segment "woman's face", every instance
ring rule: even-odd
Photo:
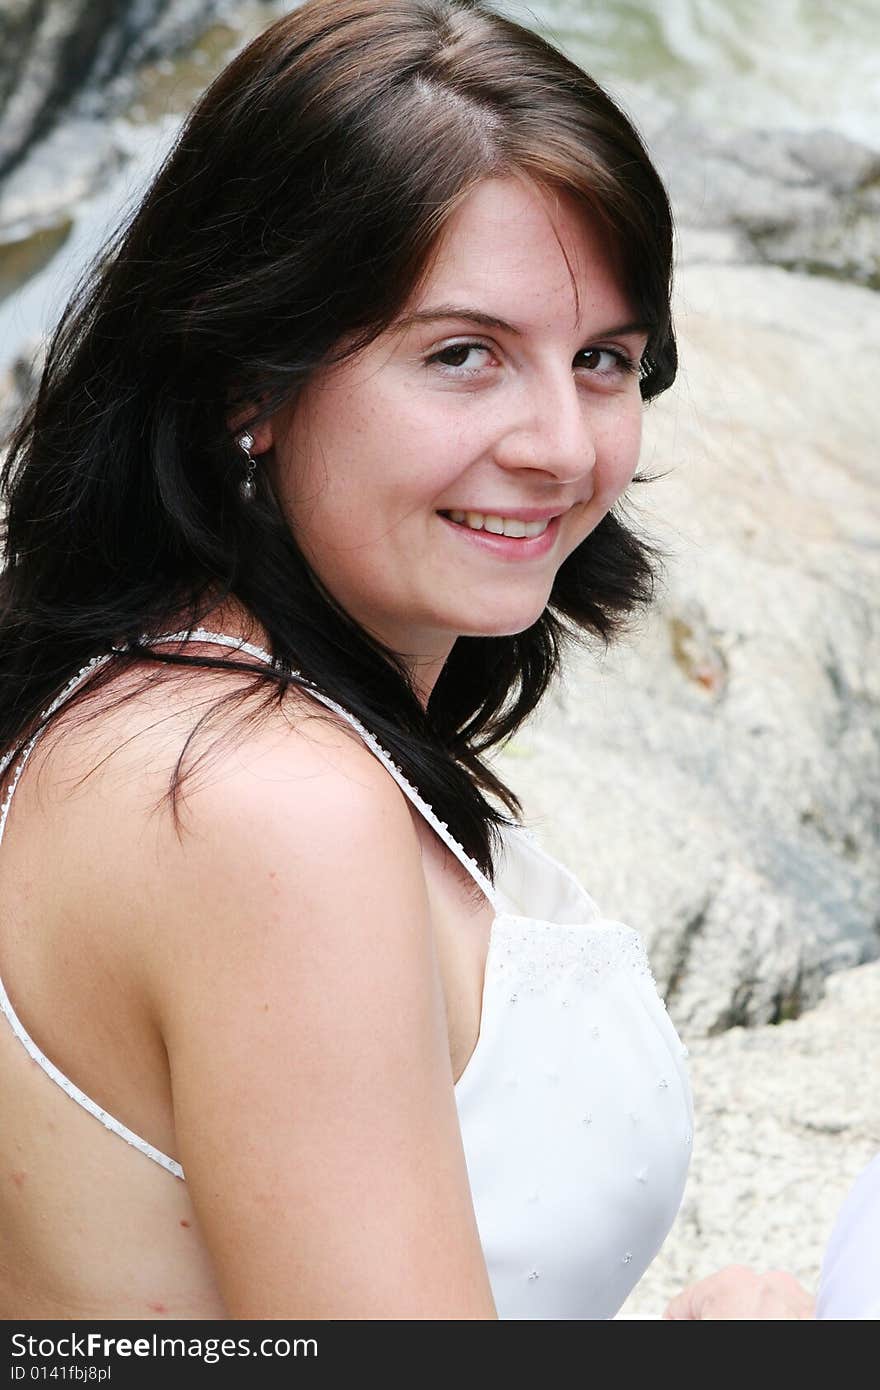
[[[526,629],[542,615],[558,568],[607,513],[633,476],[639,451],[642,409],[637,367],[647,340],[599,233],[574,201],[506,178],[482,182],[464,201],[448,226],[430,272],[399,320],[356,358],[316,374],[289,410],[280,412],[257,438],[256,449],[275,448],[270,468],[277,496],[303,552],[323,583],[350,615],[408,661],[429,691],[458,635],[510,635]]]

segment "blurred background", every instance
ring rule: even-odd
[[[683,369],[674,389],[647,410],[643,470],[656,480],[633,490],[627,513],[666,553],[664,581],[652,614],[611,651],[578,654],[536,718],[497,758],[536,832],[573,867],[606,911],[642,930],[672,1017],[691,1050],[697,1117],[692,1175],[677,1229],[626,1307],[633,1316],[653,1316],[684,1283],[731,1261],[786,1267],[815,1286],[822,1247],[847,1185],[880,1144],[880,1097],[872,1075],[880,1044],[880,487],[880,0],[636,0],[510,0],[495,7],[546,34],[612,91],[641,129],[670,189],[678,222],[676,303]],[[198,93],[242,44],[296,4],[219,0],[0,0],[0,443],[37,380],[42,343],[78,276],[144,187]]]

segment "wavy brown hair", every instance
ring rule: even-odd
[[[423,276],[451,214],[482,179],[515,175],[571,195],[608,230],[633,307],[652,330],[642,365],[641,392],[648,401],[673,382],[677,360],[669,308],[673,224],[664,187],[630,121],[596,82],[546,40],[475,0],[309,0],[247,46],[202,95],[134,215],[105,248],[67,307],[55,332],[35,401],[14,433],[2,476],[5,566],[0,581],[0,749],[17,750],[50,700],[91,656],[128,643],[96,680],[135,660],[226,668],[226,660],[150,651],[138,639],[164,630],[181,610],[194,627],[220,596],[238,599],[268,633],[276,666],[255,668],[243,696],[258,688],[263,710],[303,674],[366,724],[490,877],[494,832],[505,817],[486,793],[517,814],[520,803],[482,759],[535,709],[557,670],[566,644],[587,638],[607,642],[652,593],[657,553],[612,511],[561,566],[542,618],[516,636],[459,638],[424,710],[399,657],[374,641],[333,601],[308,566],[264,479],[255,502],[245,508],[238,499],[241,456],[227,425],[231,402],[261,402],[259,420],[291,400],[316,369],[362,348],[393,323]]]

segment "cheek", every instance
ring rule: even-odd
[[[600,494],[609,508],[630,483],[638,465],[642,434],[642,409],[640,400],[637,409],[629,410],[617,416],[603,436],[603,446],[597,450],[597,480]]]

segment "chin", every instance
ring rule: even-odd
[[[527,612],[521,611],[518,615],[508,614],[491,619],[487,616],[481,623],[479,617],[471,614],[468,624],[459,627],[459,635],[471,637],[502,637],[518,635],[531,627],[540,619],[546,608],[546,603],[531,609]]]

